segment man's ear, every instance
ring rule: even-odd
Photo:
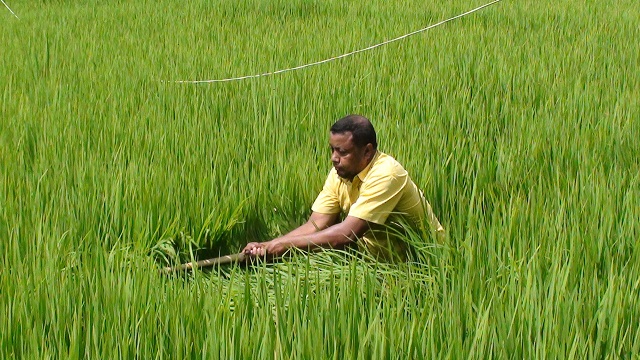
[[[375,153],[375,150],[372,144],[370,143],[368,143],[365,147],[365,157],[366,155],[369,159],[371,161]]]

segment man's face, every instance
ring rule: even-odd
[[[358,147],[352,142],[352,132],[346,132],[344,133],[330,133],[329,143],[331,148],[331,160],[336,171],[339,176],[350,181],[367,166],[373,157],[374,151],[372,143],[362,147]]]

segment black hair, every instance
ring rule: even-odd
[[[374,150],[377,149],[377,142],[376,133],[372,124],[366,117],[359,115],[352,114],[344,117],[334,123],[330,130],[333,134],[342,134],[351,131],[353,142],[357,147],[363,147],[370,143],[373,145]]]

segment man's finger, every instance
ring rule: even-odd
[[[251,250],[252,254],[252,255],[257,256],[263,256],[264,254],[264,248],[260,246],[256,246]]]

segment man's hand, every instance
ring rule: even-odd
[[[254,258],[258,257],[271,256],[278,256],[283,254],[288,248],[283,244],[285,243],[278,238],[270,241],[260,243],[258,242],[252,242],[246,245],[246,246],[242,252],[246,255]]]
[[[252,242],[247,244],[243,250],[243,252],[246,256],[255,257],[260,257],[265,255],[264,243]]]

